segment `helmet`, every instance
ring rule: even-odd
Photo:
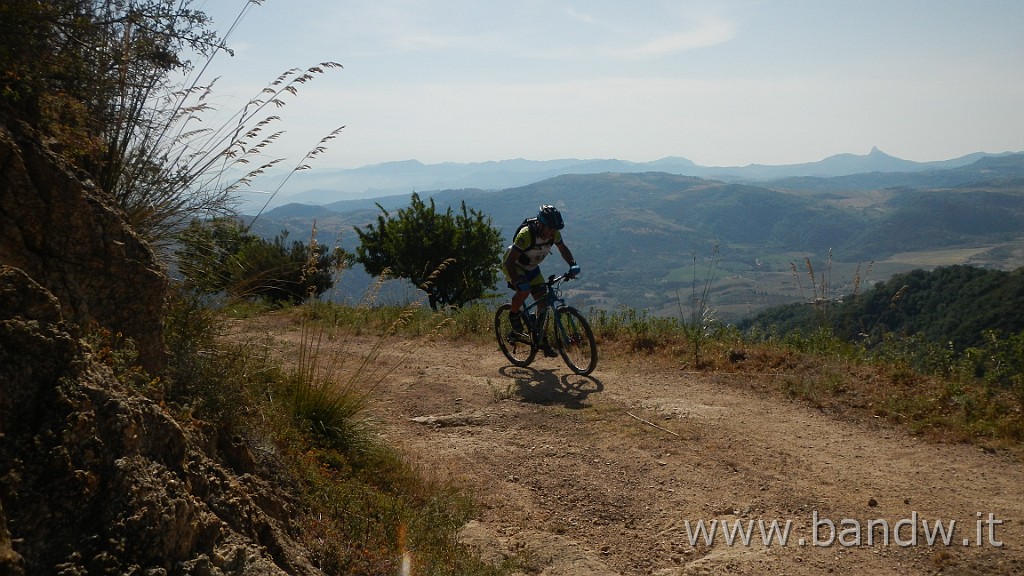
[[[537,218],[539,222],[556,230],[560,230],[564,228],[564,224],[563,219],[559,211],[553,205],[541,205]]]

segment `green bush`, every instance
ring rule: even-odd
[[[316,243],[315,231],[308,246],[300,241],[287,242],[287,233],[283,232],[269,241],[248,232],[238,220],[226,218],[218,218],[205,222],[194,220],[179,236],[180,246],[177,252],[178,265],[186,286],[202,294],[224,293],[235,298],[262,299],[276,305],[288,303],[295,304],[320,295],[334,286],[334,273],[348,261],[347,253],[339,249],[330,251]]]

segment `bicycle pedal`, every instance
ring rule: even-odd
[[[545,345],[541,347],[541,348],[545,356],[550,358],[558,356],[558,353],[549,345]]]

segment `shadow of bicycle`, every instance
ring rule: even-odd
[[[590,394],[601,392],[604,388],[603,383],[592,376],[582,376],[574,374],[557,374],[553,368],[540,370],[530,367],[521,367],[507,366],[498,370],[502,375],[513,380],[516,395],[523,401],[543,405],[559,405],[573,409],[587,408],[586,401]]]

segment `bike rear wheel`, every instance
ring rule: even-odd
[[[511,304],[504,304],[497,309],[494,320],[495,334],[499,347],[508,360],[517,367],[527,367],[534,359],[538,349],[528,337],[516,336],[512,328],[509,316]]]
[[[598,359],[598,353],[595,338],[586,318],[573,307],[564,307],[555,312],[555,333],[556,339],[554,343],[567,366],[575,373],[581,375],[589,375],[596,367]]]

